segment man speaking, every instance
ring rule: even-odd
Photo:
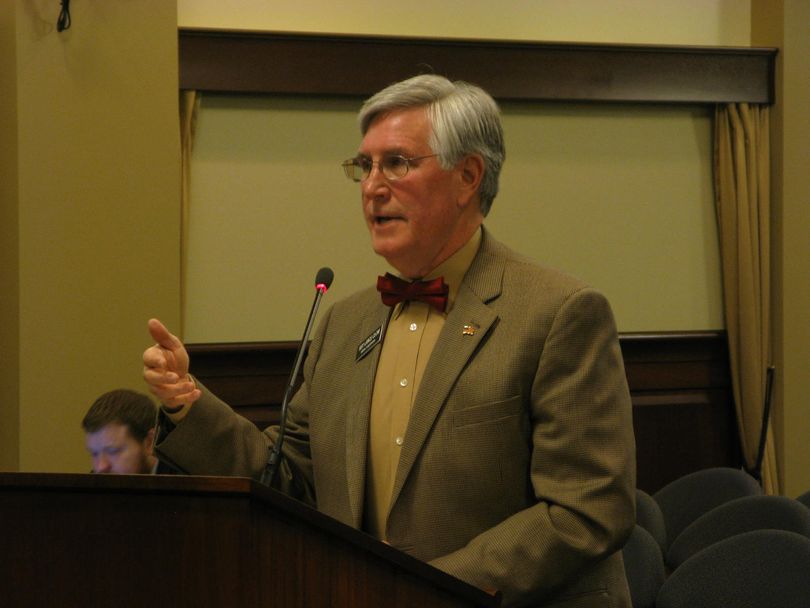
[[[319,325],[304,366],[304,383],[289,404],[289,420],[274,487],[482,589],[501,591],[504,606],[630,607],[620,550],[634,525],[635,453],[630,400],[612,312],[604,296],[576,279],[532,262],[499,243],[482,225],[498,191],[499,175],[505,156],[499,109],[493,99],[478,87],[427,74],[391,85],[364,102],[359,115],[362,140],[355,156],[342,164],[347,177],[359,183],[363,214],[374,248],[399,274],[380,276],[375,285],[331,306]],[[162,403],[163,429],[157,447],[160,456],[192,474],[261,476],[279,428],[260,431],[190,377],[186,348],[157,320],[149,321],[149,330],[156,344],[144,352],[144,378]]]

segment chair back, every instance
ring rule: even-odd
[[[630,592],[633,608],[654,608],[657,595],[665,579],[665,568],[662,554],[658,543],[648,531],[639,525],[636,525],[622,551],[626,576]]]
[[[650,533],[659,545],[663,553],[667,547],[666,532],[666,527],[663,514],[660,507],[653,497],[642,490],[636,489],[636,523]]]
[[[671,544],[666,554],[666,563],[674,570],[692,556],[707,547],[727,538],[746,532],[762,529],[774,529],[791,531],[810,538],[810,510],[794,499],[782,496],[770,496],[763,495],[744,497],[727,502],[704,514],[687,527]]]
[[[762,495],[762,490],[758,482],[750,475],[742,470],[729,467],[715,467],[694,472],[672,481],[654,494],[653,497],[660,507],[664,517],[667,543],[671,544],[685,528],[703,514],[728,501],[745,496]]]
[[[810,539],[796,533],[780,530],[756,530],[731,537],[710,546],[691,557],[669,576],[663,584],[656,600],[656,608],[730,608],[807,608],[810,604]]]

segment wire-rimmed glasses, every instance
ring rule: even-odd
[[[355,182],[361,182],[368,178],[375,164],[378,166],[385,178],[392,181],[403,178],[408,172],[411,167],[411,164],[417,161],[436,156],[438,154],[433,154],[409,158],[401,155],[388,154],[383,156],[380,160],[374,161],[367,157],[362,155],[343,161],[342,166],[347,177]]]

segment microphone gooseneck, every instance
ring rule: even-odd
[[[295,362],[286,387],[281,406],[278,437],[274,444],[269,448],[268,459],[259,482],[266,486],[270,486],[273,480],[279,465],[281,453],[286,432],[286,422],[289,400],[299,373],[306,345],[311,331],[321,298],[330,287],[334,278],[334,274],[331,268],[323,267],[317,272],[315,280],[316,294],[309,315],[303,336],[297,350]]]

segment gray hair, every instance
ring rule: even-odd
[[[481,212],[486,216],[498,191],[500,170],[505,159],[504,141],[499,108],[491,96],[480,87],[461,81],[454,82],[437,75],[420,75],[391,85],[372,96],[362,105],[358,118],[361,132],[364,136],[374,120],[380,115],[390,111],[425,106],[432,129],[429,144],[433,152],[437,154],[442,168],[449,170],[468,154],[478,154],[484,159],[484,173],[479,190]]]

